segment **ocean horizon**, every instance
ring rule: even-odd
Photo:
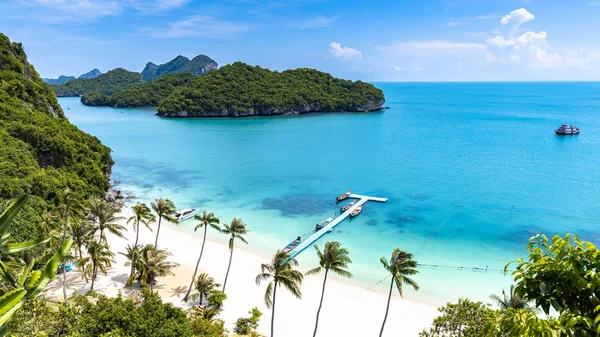
[[[482,301],[510,286],[513,277],[502,272],[507,262],[525,256],[529,238],[539,233],[549,235],[575,233],[583,240],[599,242],[597,226],[600,221],[595,204],[600,188],[600,176],[594,173],[600,165],[600,128],[596,106],[600,106],[600,82],[373,82],[385,92],[387,110],[369,113],[322,113],[291,117],[166,119],[155,116],[153,108],[133,109],[83,106],[77,98],[58,98],[70,122],[112,147],[115,163],[111,180],[121,181],[117,188],[136,197],[128,202],[149,201],[159,197],[171,198],[179,208],[198,207],[212,211],[226,223],[234,217],[242,218],[250,229],[248,249],[270,255],[297,237],[312,234],[315,225],[340,209],[334,198],[351,188],[356,193],[390,198],[387,203],[366,203],[360,216],[343,222],[317,242],[320,247],[327,241],[338,240],[351,251],[353,281],[364,287],[388,287],[379,283],[387,274],[378,261],[380,257],[389,257],[394,247],[401,247],[414,254],[421,266],[415,280],[422,286],[420,291],[405,290],[406,298],[437,305],[463,297]],[[581,134],[577,136],[554,136],[554,129],[563,123],[580,126]],[[316,254],[309,248],[297,257],[301,266],[308,269],[316,265]],[[193,220],[182,223],[184,229],[193,231]],[[224,237],[211,234],[211,238],[224,241]]]

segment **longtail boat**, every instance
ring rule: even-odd
[[[333,222],[334,216],[335,218],[336,213],[335,213],[328,218],[319,224],[316,224],[315,228],[317,231],[323,228],[328,225],[332,220]]]
[[[288,253],[300,244],[301,240],[301,238],[299,235],[295,240],[289,243],[281,252]]]
[[[357,200],[353,200],[353,201],[342,207],[340,208],[341,212],[345,212],[346,211],[356,204]]]
[[[351,218],[357,216],[361,213],[362,209],[363,204],[362,206],[362,204],[358,206],[351,212],[350,216]]]
[[[352,189],[350,189],[350,190],[343,194],[337,197],[336,196],[336,201],[339,201],[337,202],[344,200],[349,197],[352,193]]]

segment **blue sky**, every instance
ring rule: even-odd
[[[208,55],[222,65],[239,60],[251,64],[278,70],[302,67],[316,68],[340,77],[370,81],[591,80],[600,80],[600,0],[551,1],[547,0],[362,1],[354,0],[226,0],[222,1],[170,0],[1,0],[0,5],[0,31],[15,41],[23,42],[30,60],[44,77],[56,77],[61,74],[78,75],[97,67],[103,72],[118,67],[140,72],[147,62],[164,63],[180,54],[190,58],[201,53]]]

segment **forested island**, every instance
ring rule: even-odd
[[[136,72],[132,72],[122,68],[118,68],[94,78],[83,78],[71,80],[61,85],[52,86],[58,97],[67,97],[80,96],[88,92],[96,91],[97,92],[103,94],[111,95],[117,91],[131,87],[142,82],[141,75]]]
[[[157,106],[157,115],[164,117],[228,117],[292,115],[316,112],[366,112],[380,109],[385,100],[382,91],[370,84],[359,81],[352,81],[335,78],[329,74],[312,69],[305,68],[278,72],[240,62],[236,62],[209,73],[201,77],[190,74],[173,74],[160,77],[152,81],[118,91],[112,95],[99,91],[92,91],[82,96],[82,103],[92,106],[135,107],[148,107]]]

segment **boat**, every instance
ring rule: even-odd
[[[580,129],[578,127],[574,126],[570,126],[566,124],[562,124],[560,127],[555,130],[556,135],[575,135],[580,133]]]
[[[189,209],[186,209],[178,211],[174,216],[175,220],[179,221],[183,221],[188,219],[192,217],[198,213],[200,209],[198,208],[193,208]]]
[[[333,221],[334,217],[335,217],[336,213],[335,213],[328,218],[319,224],[316,224],[315,228],[317,231],[323,228]]]
[[[359,215],[362,211],[362,206],[364,205],[360,204],[362,205],[358,205],[351,213],[350,216],[351,218]]]
[[[340,208],[341,212],[345,212],[346,211],[356,204],[357,200],[355,200],[342,207]]]
[[[336,201],[338,202],[344,200],[350,196],[352,192],[352,189],[349,190],[345,193],[337,197],[336,196]]]
[[[291,251],[299,245],[301,241],[301,237],[299,235],[295,240],[289,243],[281,252],[288,253]]]

